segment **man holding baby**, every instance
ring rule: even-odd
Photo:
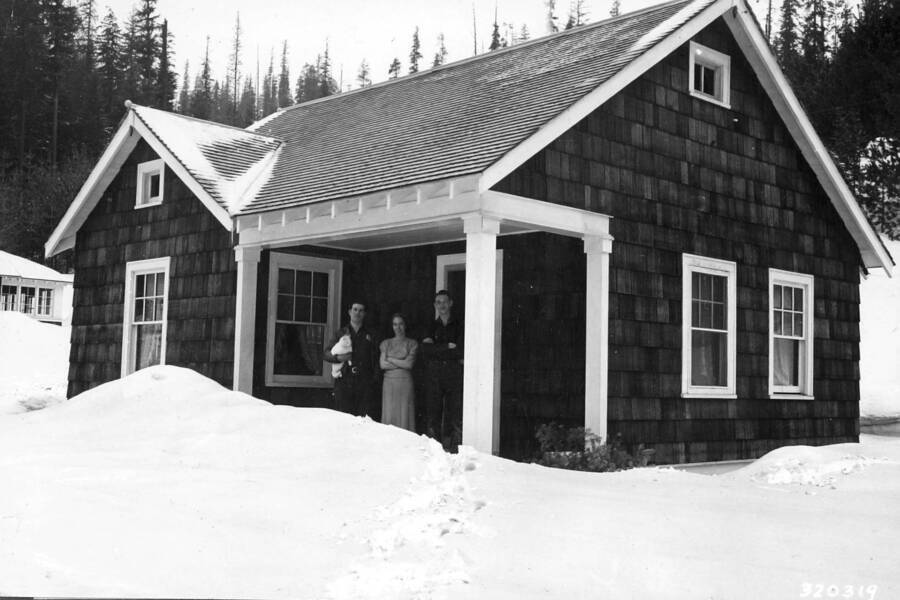
[[[365,325],[366,303],[356,299],[351,303],[348,311],[349,323],[337,331],[324,348],[324,360],[333,364],[341,364],[339,375],[334,378],[334,391],[335,409],[358,416],[371,415],[373,410],[373,401],[374,389],[379,369],[379,347],[377,338]],[[333,355],[332,350],[343,336],[348,336],[351,343],[351,351]]]

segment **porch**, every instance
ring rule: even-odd
[[[398,189],[382,193],[239,217],[236,224],[239,240],[236,250],[237,272],[237,298],[235,328],[234,389],[251,393],[254,386],[254,363],[259,364],[256,321],[260,257],[263,250],[278,251],[302,245],[335,252],[371,253],[394,249],[449,243],[464,244],[464,252],[435,260],[435,290],[446,286],[440,275],[456,268],[465,268],[465,337],[463,443],[484,452],[498,453],[500,440],[501,344],[503,260],[497,244],[498,237],[535,232],[544,232],[581,240],[585,256],[584,321],[584,425],[604,437],[607,433],[606,367],[607,363],[609,254],[612,246],[608,217],[593,212],[479,188],[479,178],[472,176]],[[342,308],[328,327],[338,327],[346,318]],[[338,287],[334,292],[341,307],[345,301]]]

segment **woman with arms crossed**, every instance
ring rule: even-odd
[[[384,370],[382,410],[382,422],[406,429],[415,432],[414,387],[412,373],[418,349],[418,342],[406,336],[406,318],[397,312],[392,318],[394,337],[384,340],[380,346],[380,366]]]

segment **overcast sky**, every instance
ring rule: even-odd
[[[274,50],[277,73],[282,42],[287,40],[292,82],[296,80],[303,62],[314,62],[328,40],[336,80],[340,78],[342,67],[344,90],[348,84],[356,88],[356,73],[364,57],[371,66],[373,82],[386,79],[388,66],[395,56],[403,65],[402,75],[408,71],[410,46],[414,30],[418,25],[423,57],[420,67],[430,66],[437,47],[437,36],[443,32],[450,62],[473,55],[473,8],[476,21],[479,53],[488,46],[496,6],[499,21],[512,23],[518,33],[524,23],[534,38],[547,32],[545,0],[327,0],[158,0],[158,13],[168,19],[175,41],[175,60],[179,76],[183,73],[185,60],[189,60],[191,83],[202,59],[207,34],[210,38],[210,54],[215,76],[224,80],[236,16],[239,12],[243,32],[242,73],[255,73],[258,51],[261,71],[265,71],[271,54]],[[111,8],[122,23],[138,0],[99,0],[100,18]],[[589,22],[608,18],[611,0],[585,0]],[[628,12],[661,2],[657,0],[621,0],[621,11]],[[557,0],[559,18],[564,22],[569,10],[568,0]]]

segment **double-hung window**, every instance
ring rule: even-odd
[[[691,95],[730,108],[730,57],[724,54],[692,41],[690,47],[689,72]]]
[[[159,159],[140,163],[138,169],[136,187],[136,208],[140,208],[160,204],[163,200],[165,165],[163,159]]]
[[[0,310],[9,311],[13,311],[17,310],[17,306],[18,286],[12,285],[2,285],[0,288]]]
[[[170,257],[127,262],[123,334],[122,363],[122,377],[151,365],[165,364]]]
[[[266,366],[266,385],[276,386],[314,387],[328,385],[330,381],[330,371],[324,368],[323,355],[325,341],[338,327],[342,263],[338,260],[272,252],[270,256]]]
[[[47,316],[51,315],[52,309],[52,289],[40,288],[38,291],[37,314],[43,316]]]
[[[35,301],[36,295],[36,288],[24,286],[20,288],[20,307],[21,311],[27,314],[35,314],[36,310],[36,305]]]
[[[811,275],[769,269],[769,383],[770,397],[812,398],[813,374],[813,317],[814,279]]]
[[[736,345],[736,266],[734,262],[683,254],[683,341],[682,364],[682,395],[686,397],[696,396],[734,398],[736,393],[735,377]]]

